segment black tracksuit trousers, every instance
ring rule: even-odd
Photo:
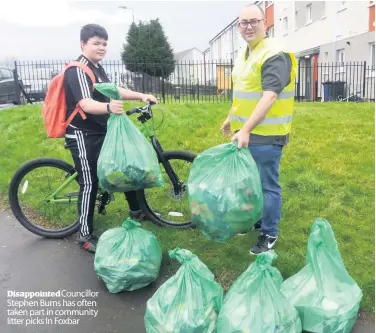
[[[78,174],[80,189],[78,203],[78,209],[80,225],[80,232],[83,237],[93,233],[93,218],[97,193],[98,188],[97,163],[102,146],[104,141],[105,135],[99,134],[94,134],[73,128],[69,126],[65,138],[67,148],[70,150],[75,165],[75,169]],[[132,191],[133,192],[126,192],[125,195],[131,211],[138,211],[139,207],[136,196],[136,192]]]

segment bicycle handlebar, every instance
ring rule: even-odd
[[[128,115],[131,115],[135,113],[141,113],[141,112],[149,109],[151,105],[155,104],[156,103],[150,101],[143,107],[136,107],[130,110],[126,111],[127,116]]]

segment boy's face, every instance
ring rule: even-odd
[[[84,54],[91,60],[95,62],[100,62],[104,57],[107,51],[107,42],[105,39],[98,37],[92,37],[85,43],[81,41],[81,47],[83,51]]]

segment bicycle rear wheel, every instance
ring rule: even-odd
[[[79,186],[77,177],[70,182],[65,188],[60,191],[50,200],[49,196],[53,194],[67,179],[75,174],[73,166],[61,160],[50,158],[41,158],[29,162],[21,166],[17,171],[10,182],[9,191],[9,201],[12,212],[19,222],[28,230],[37,235],[48,238],[64,238],[78,231],[79,227],[77,203],[79,191]]]
[[[154,188],[142,190],[137,192],[137,196],[140,206],[144,213],[147,219],[160,226],[174,228],[188,228],[192,227],[191,216],[188,199],[187,187],[187,183],[192,162],[197,157],[193,153],[182,151],[168,151],[163,153],[164,158],[168,161],[179,179],[179,190],[176,192],[172,183],[162,165],[160,163],[163,178],[165,185],[161,188]]]

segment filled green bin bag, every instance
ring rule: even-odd
[[[215,333],[216,320],[222,304],[223,292],[221,285],[214,281],[214,277],[210,270],[197,257],[188,250],[176,248],[175,250],[169,251],[169,256],[178,260],[182,265],[175,275],[166,281],[148,301],[144,320],[145,320],[146,333]]]
[[[362,297],[362,292],[357,284],[348,273],[342,260],[333,231],[328,221],[318,218],[313,224],[310,236],[309,236],[306,261],[306,266],[296,274],[285,281],[282,286],[281,290],[284,294],[298,310],[304,330],[315,333],[350,333],[355,323],[360,304]]]
[[[100,186],[111,193],[118,192],[125,192],[163,186],[163,180],[157,156],[152,146],[145,137],[133,123],[124,115],[111,114],[107,124],[107,133],[99,156],[97,173]],[[119,93],[116,87],[113,83],[102,83],[100,84],[95,84],[95,88],[103,94],[112,99],[120,99]]]
[[[99,277],[103,280],[110,293],[118,293],[122,291],[132,291],[146,286],[158,278],[162,257],[162,251],[158,241],[154,234],[142,228],[140,223],[128,218],[121,227],[109,229],[103,233],[99,239],[95,255],[94,266],[95,271]]]
[[[260,177],[256,164],[253,159],[248,148],[237,149],[237,143],[229,143],[210,148],[202,153],[194,160],[188,181],[188,196],[190,208],[192,215],[192,224],[197,227],[208,239],[223,242],[240,232],[249,231],[262,216],[263,212],[263,195]]]
[[[302,329],[300,319],[297,311],[284,296],[279,290],[283,280],[281,275],[277,268],[272,267],[272,262],[278,255],[272,250],[258,255],[255,262],[251,264],[247,270],[235,281],[226,295],[223,306],[218,318],[217,325],[217,333],[301,333]]]

